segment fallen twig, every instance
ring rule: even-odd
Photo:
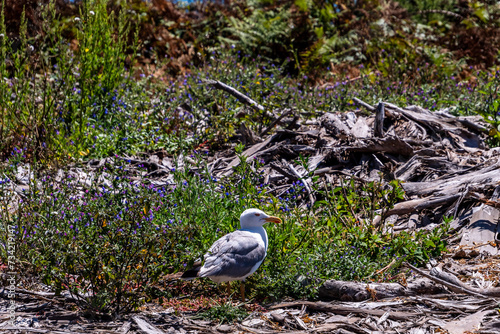
[[[237,98],[240,102],[244,103],[253,107],[259,110],[264,111],[265,109],[262,105],[235,89],[219,81],[215,80],[203,80],[204,83],[207,84],[214,86],[215,88],[223,90]]]
[[[56,302],[56,300],[47,297],[55,297],[55,293],[51,293],[33,292],[28,290],[17,288],[16,287],[15,294],[15,295],[22,294],[27,294],[35,297],[38,299],[40,299],[49,302]],[[0,292],[0,296],[3,296],[3,290],[1,294]]]
[[[359,104],[365,108],[370,111],[374,111],[375,109],[375,107],[371,106],[371,105],[363,101],[356,97],[353,97],[354,103],[355,101],[358,105]]]
[[[453,195],[436,197],[428,197],[411,200],[395,204],[393,208],[389,210],[385,213],[384,218],[392,215],[402,215],[410,213],[419,211],[425,209],[436,207],[448,203],[455,201],[461,197],[464,193],[458,193]],[[381,222],[383,217],[379,215],[375,217],[372,224],[377,227]]]
[[[280,116],[276,119],[265,129],[258,135],[262,137],[265,135],[277,124],[285,117],[289,115],[291,113],[291,109],[288,109],[284,111],[281,116]]]
[[[375,272],[374,274],[370,275],[370,277],[374,275],[375,275],[375,276],[380,274],[388,270],[396,261],[394,258],[388,265],[381,269]]]
[[[419,11],[419,14],[436,13],[453,17],[459,20],[463,20],[464,18],[464,17],[456,13],[450,11],[437,9],[430,9],[428,10],[423,10]]]
[[[477,297],[488,299],[492,297],[473,291],[472,289],[461,286],[456,285],[439,278],[430,274],[426,273],[423,271],[404,261],[403,265],[413,270],[419,274],[436,282],[446,286],[447,287],[461,292],[467,294]]]
[[[311,207],[310,208],[312,209],[315,202],[315,199],[312,193],[312,190],[310,186],[308,181],[301,176],[298,172],[293,166],[292,164],[288,164],[289,168],[298,179],[302,181],[305,187],[308,194]]]

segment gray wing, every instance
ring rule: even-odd
[[[256,264],[262,261],[266,255],[266,250],[262,243],[259,243],[253,234],[245,231],[238,230],[224,236],[216,241],[210,248],[205,256],[205,262],[200,272],[200,277],[223,276],[238,278],[246,276]]]

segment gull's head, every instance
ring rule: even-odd
[[[282,222],[280,218],[272,216],[270,216],[261,210],[253,208],[252,209],[248,209],[243,212],[240,217],[240,222],[241,228],[261,227],[268,222],[280,223]]]

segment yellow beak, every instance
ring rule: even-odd
[[[279,223],[282,223],[282,220],[280,218],[272,216],[268,217],[263,219],[267,222]]]

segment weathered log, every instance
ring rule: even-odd
[[[245,150],[241,155],[247,158],[250,158],[254,156],[277,137],[274,134],[273,136],[269,136],[266,140],[260,143],[254,145]],[[224,170],[224,175],[228,175],[232,172],[232,168],[238,166],[240,162],[240,158],[239,157],[235,157],[228,165]]]
[[[321,124],[326,130],[328,134],[335,138],[344,139],[348,138],[351,132],[346,124],[336,115],[332,113],[326,113],[321,119]]]
[[[471,132],[462,126],[462,125],[457,119],[457,118],[451,115],[446,115],[437,113],[433,113],[423,108],[416,106],[410,106],[403,109],[396,106],[390,103],[386,103],[385,106],[394,110],[400,113],[406,117],[422,125],[427,127],[434,132],[444,134],[447,138],[451,138],[457,146],[465,149],[470,148],[482,148],[482,141],[477,134]]]
[[[490,166],[452,177],[439,179],[427,182],[407,182],[402,184],[402,186],[408,196],[426,196],[430,195],[439,196],[448,196],[456,194],[466,185],[472,188],[481,189],[488,189],[500,182],[500,161],[497,161],[496,163]]]
[[[376,112],[374,126],[374,136],[380,138],[384,137],[384,131],[383,127],[384,123],[384,104],[385,103],[381,102],[377,105],[375,112]]]
[[[243,121],[240,125],[239,131],[242,137],[242,143],[245,145],[252,145],[256,144],[259,140],[255,134],[252,130],[248,128],[244,122]]]
[[[123,334],[127,334],[129,331],[131,326],[131,322],[129,321],[125,321],[122,326],[118,329],[118,333]]]
[[[420,279],[410,283],[406,286],[396,283],[366,283],[331,280],[326,280],[319,289],[319,298],[326,300],[355,301],[362,301],[372,299],[376,299],[391,298],[401,296],[408,296],[426,294],[438,294],[447,291],[429,280]]]
[[[367,122],[365,117],[358,117],[352,128],[351,127],[351,132],[353,136],[360,139],[367,138],[371,137],[371,130]]]
[[[364,142],[358,141],[354,146],[348,146],[337,148],[346,151],[354,152],[373,153],[378,153],[383,152],[396,155],[412,156],[414,152],[413,148],[405,142],[397,137],[391,136],[392,137],[378,138],[369,138],[363,141]]]
[[[449,286],[450,289],[453,289],[458,292],[462,292],[466,291],[478,294],[487,297],[492,297],[496,298],[500,297],[500,287],[495,287],[487,289],[482,289],[471,287],[461,281],[452,273],[443,271],[438,265],[437,267],[433,267],[430,271],[430,275],[440,279],[456,286],[456,287]]]
[[[337,305],[323,302],[297,301],[295,302],[281,303],[270,307],[270,310],[282,308],[299,307],[307,306],[309,309],[326,312],[332,312],[336,314],[358,314],[365,315],[382,316],[388,312],[383,310],[371,309],[365,309],[357,307],[351,307],[343,305]],[[421,313],[411,312],[400,312],[396,311],[394,312],[389,312],[388,318],[398,320],[406,320],[410,317],[417,316]]]
[[[457,117],[457,120],[468,128],[477,132],[481,132],[486,133],[488,132],[488,129],[484,126],[478,123],[484,123],[482,116],[477,115],[475,116],[467,116]]]
[[[288,165],[282,165],[278,162],[272,162],[268,165],[270,165],[270,167],[289,179],[294,182],[298,181],[300,178],[300,176],[296,175],[291,171],[288,169]]]
[[[394,177],[399,180],[406,181],[412,180],[415,181],[420,181],[424,173],[428,173],[430,171],[436,171],[440,176],[447,174],[451,176],[457,173],[463,173],[470,169],[470,166],[452,162],[441,156],[433,157],[426,157],[416,154],[409,160],[398,168],[394,173]]]
[[[491,255],[496,255],[500,254],[497,243],[498,241],[497,237],[499,227],[498,223],[500,220],[500,210],[493,205],[489,206],[488,204],[492,204],[496,202],[500,196],[500,186],[496,186],[495,190],[489,201],[486,201],[486,203],[472,209],[472,214],[462,236],[460,243],[461,246],[472,246],[479,252],[485,252]]]
[[[365,108],[370,111],[374,111],[375,109],[376,108],[367,103],[363,101],[356,97],[354,97],[353,100],[355,102],[358,104],[359,104]]]
[[[498,231],[498,222],[500,218],[500,211],[497,209],[483,204],[479,207],[475,208],[468,224],[465,228],[465,230],[462,235],[460,245],[465,246],[473,246],[479,252],[486,252],[492,255],[497,255],[500,253],[497,245],[496,244],[496,238]]]

